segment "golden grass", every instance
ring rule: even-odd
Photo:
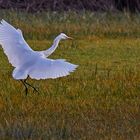
[[[0,51],[1,60],[0,61],[0,113],[0,139],[6,140],[17,139],[23,139],[44,140],[49,139],[53,140],[64,139],[74,140],[79,139],[96,139],[110,140],[108,139],[125,140],[140,139],[140,64],[140,60],[139,15],[134,15],[130,16],[121,14],[116,15],[102,14],[83,13],[79,15],[75,13],[60,14],[54,13],[44,13],[36,15],[37,17],[31,14],[15,13],[6,12],[2,17],[21,27],[26,37],[28,42],[33,49],[38,50],[46,49],[50,46],[55,35],[62,31],[65,31],[76,39],[72,41],[62,41],[59,48],[56,51],[51,57],[52,59],[64,58],[71,62],[79,65],[79,68],[73,73],[70,76],[54,80],[42,80],[38,81],[29,79],[29,82],[39,88],[40,94],[33,93],[31,89],[27,97],[25,96],[23,87],[21,83],[12,79],[11,74],[13,68],[8,64],[7,59],[3,53],[2,48]],[[62,26],[60,22],[64,22]]]

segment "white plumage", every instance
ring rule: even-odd
[[[72,64],[62,59],[58,59],[54,60],[46,58],[54,52],[58,45],[60,40],[63,39],[67,39],[71,37],[69,37],[63,33],[62,33],[56,37],[53,43],[52,47],[47,50],[43,51],[35,51],[31,49],[24,39],[22,33],[20,29],[16,29],[8,23],[6,21],[2,20],[0,24],[0,43],[9,61],[12,65],[15,68],[12,75],[13,75],[13,78],[18,80],[25,79],[29,76],[31,78],[39,80],[40,79],[47,79],[51,78],[53,79],[64,76],[69,75],[69,73],[74,71],[77,67],[77,65]]]

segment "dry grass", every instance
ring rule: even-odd
[[[24,94],[24,90],[21,83],[12,79],[11,74],[13,68],[8,64],[7,59],[3,53],[2,48],[0,51],[1,60],[0,61],[0,113],[0,139],[6,140],[17,139],[23,139],[44,140],[48,139],[53,140],[62,140],[66,139],[73,140],[100,139],[107,140],[111,139],[116,140],[140,140],[140,38],[139,40],[140,30],[139,26],[140,20],[139,15],[119,14],[118,15],[91,13],[82,13],[79,15],[75,13],[69,13],[65,14],[61,13],[45,13],[34,15],[19,12],[18,13],[6,11],[2,11],[0,15],[3,18],[11,22],[19,27],[23,30],[28,42],[33,49],[40,50],[45,49],[51,45],[52,40],[58,33],[62,31],[76,38],[71,42],[69,41],[61,42],[59,47],[51,57],[52,58],[65,58],[69,61],[79,65],[79,67],[74,73],[67,77],[54,80],[40,80],[42,81],[28,80],[40,89],[40,94],[32,93],[32,89],[27,97]]]

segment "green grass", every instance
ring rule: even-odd
[[[38,50],[47,49],[51,44],[55,36],[61,32],[64,32],[75,38],[73,41],[61,41],[60,46],[50,58],[56,59],[59,58],[63,58],[72,63],[79,65],[78,69],[69,76],[53,80],[42,80],[38,81],[29,79],[29,82],[39,88],[40,94],[33,93],[31,89],[27,97],[25,96],[23,86],[19,81],[15,81],[11,75],[13,69],[7,60],[1,48],[0,51],[0,67],[0,123],[0,139],[5,140],[18,139],[49,140],[62,140],[66,139],[71,140],[88,140],[93,139],[98,140],[127,140],[140,140],[140,27],[140,15],[131,15],[127,13],[122,14],[100,13],[91,13],[87,12],[79,13],[70,12],[66,13],[54,13],[50,12],[46,13],[30,14],[12,11],[1,11],[0,16],[14,25],[22,29],[25,37],[27,41],[33,49]]]

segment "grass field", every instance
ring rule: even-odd
[[[0,139],[3,140],[30,140],[102,140],[140,140],[140,14],[132,15],[128,13],[121,14],[121,13],[114,14],[108,13],[92,13],[88,12],[76,13],[72,12],[64,13],[49,12],[47,13],[29,14],[21,12],[9,11],[0,11],[0,18],[3,18],[9,22],[22,30],[27,41],[33,49],[38,50],[46,49],[51,45],[54,38],[57,35],[61,32],[64,32],[70,36],[74,37],[74,41],[62,41],[59,46],[60,46],[50,58],[56,59],[59,58],[63,58],[72,63],[79,65],[78,69],[73,73],[70,76],[53,80],[42,80],[38,81],[29,79],[29,82],[39,88],[40,94],[33,93],[31,89],[27,97],[25,96],[23,86],[19,81],[15,81],[11,75],[13,69],[7,60],[1,48],[0,51],[0,122]]]

